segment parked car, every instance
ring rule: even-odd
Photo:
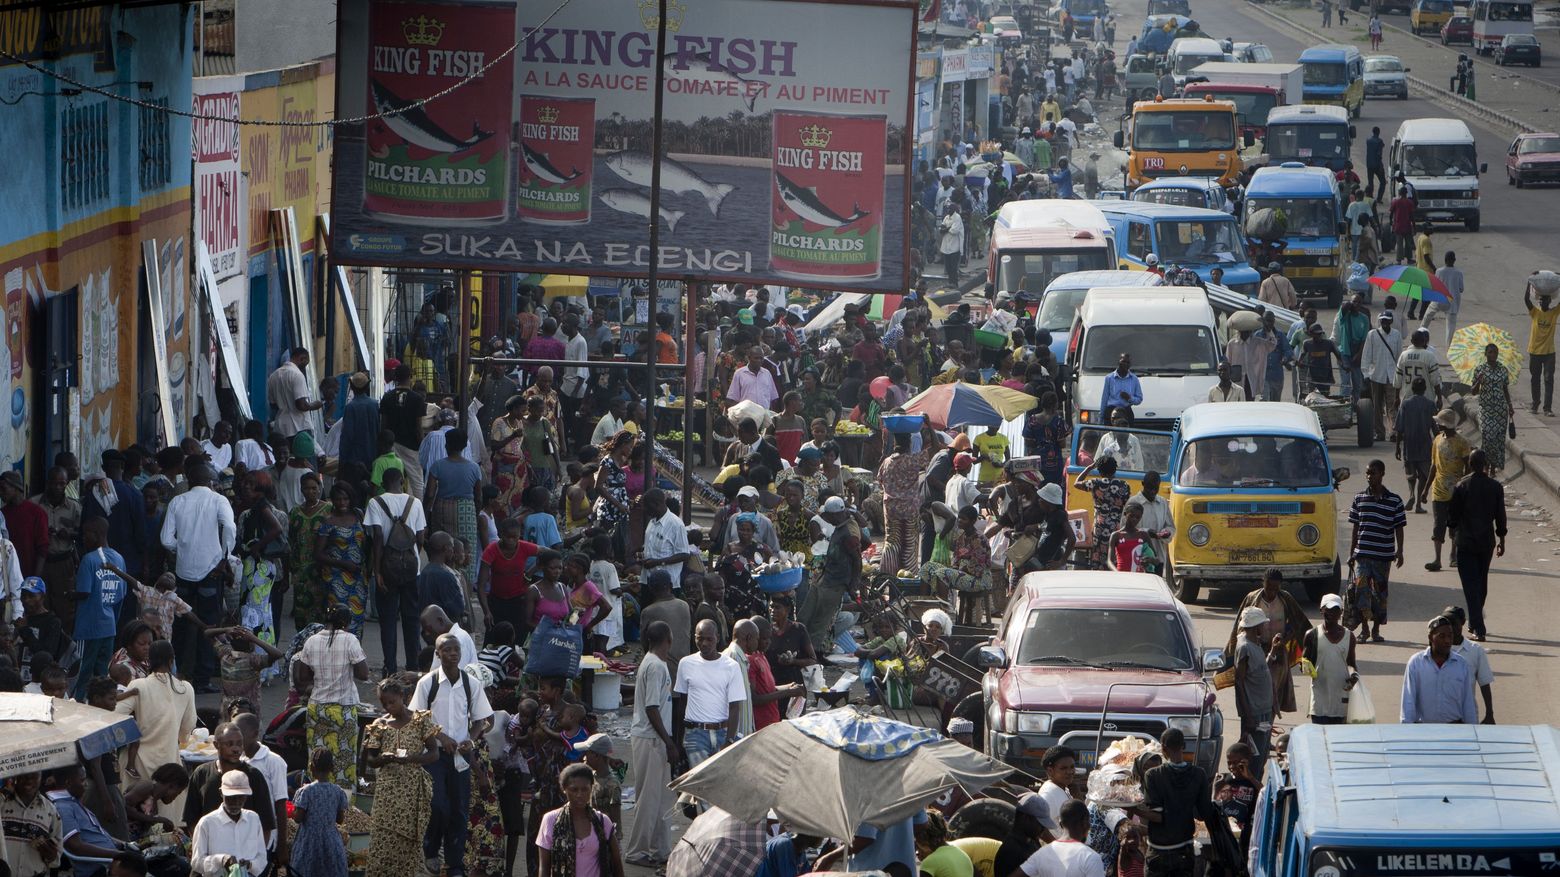
[[[1506,161],[1506,173],[1509,184],[1519,187],[1535,182],[1560,182],[1560,133],[1525,133],[1517,136],[1508,149]]]
[[[1204,678],[1226,666],[1222,649],[1200,651],[1188,611],[1173,595],[1161,575],[1097,571],[1051,571],[1026,574],[1013,595],[992,645],[980,648],[978,662],[986,669],[983,681],[987,753],[1015,767],[1037,773],[1046,749],[1063,744],[1078,752],[1077,767],[1093,769],[1097,752],[1123,736],[1155,741],[1170,726],[1186,734],[1186,752],[1209,773],[1217,766],[1223,747],[1223,716],[1212,697],[1212,680]]]
[[[1534,34],[1506,34],[1494,51],[1494,61],[1497,66],[1504,66],[1512,64],[1523,64],[1535,67],[1541,66],[1541,45]]]
[[[1453,15],[1442,27],[1440,33],[1440,39],[1443,45],[1451,45],[1455,43],[1472,45],[1473,39],[1473,23],[1472,18],[1466,15]]]
[[[1019,24],[1015,18],[1011,16],[998,15],[991,18],[989,22],[989,32],[1000,39],[1022,40],[1023,34]]]
[[[1406,74],[1411,69],[1405,67],[1398,57],[1390,55],[1373,55],[1365,58],[1365,92],[1367,97],[1387,96],[1406,100],[1408,96]]]

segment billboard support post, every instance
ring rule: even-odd
[[[657,322],[659,294],[661,171],[663,152],[663,121],[668,0],[658,0],[658,17],[656,23],[656,39],[652,136],[650,168],[648,266],[648,317],[646,354],[646,415],[645,490],[655,487],[656,403]],[[642,516],[647,527],[649,522],[647,516]],[[684,296],[689,294],[684,283]],[[689,354],[684,352],[685,362]]]
[[[683,403],[683,435],[681,453],[686,473],[692,473],[692,453],[695,410],[692,401],[697,386],[694,371],[694,358],[696,322],[695,290],[700,288],[700,284],[688,283],[684,285],[684,363],[683,378],[684,382]],[[683,477],[680,511],[685,524],[691,520],[691,499],[693,478]],[[717,403],[714,394],[709,394],[709,407]],[[707,429],[700,429],[701,434],[707,434]]]

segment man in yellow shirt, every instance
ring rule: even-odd
[[[1437,270],[1433,260],[1432,229],[1430,223],[1422,223],[1415,238],[1414,264],[1428,275],[1434,277]],[[1416,318],[1416,313],[1422,303],[1419,299],[1409,298],[1407,319],[1412,320]]]
[[[1000,433],[998,425],[990,425],[986,432],[974,437],[973,444],[982,457],[977,477],[978,482],[983,486],[989,486],[995,483],[1008,456],[1010,441],[1008,437]]]
[[[1432,541],[1435,553],[1433,561],[1426,563],[1425,569],[1433,572],[1441,570],[1442,549],[1447,533],[1449,512],[1453,490],[1458,481],[1468,473],[1468,458],[1473,446],[1458,434],[1456,414],[1449,408],[1440,411],[1435,418],[1436,434],[1432,441],[1431,466],[1429,477],[1431,506],[1433,515]],[[1458,564],[1454,545],[1451,561],[1453,567]]]
[[[1557,319],[1560,315],[1560,304],[1553,304],[1550,293],[1540,293],[1536,308],[1532,298],[1533,285],[1531,281],[1524,292],[1524,299],[1531,321],[1528,345],[1530,375],[1531,411],[1536,414],[1539,409],[1540,391],[1543,390],[1543,408],[1545,416],[1553,416],[1554,379],[1556,360],[1555,338]]]

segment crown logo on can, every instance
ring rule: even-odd
[[[646,30],[655,31],[660,29],[660,13],[658,0],[641,0],[638,5],[642,25]],[[666,23],[668,32],[673,33],[680,31],[686,11],[686,7],[675,0],[668,0],[666,12]]]
[[[818,124],[800,128],[801,142],[803,146],[814,148],[824,148],[829,145],[832,135],[832,130]]]
[[[538,118],[542,123],[551,124],[556,122],[560,115],[560,111],[556,107],[549,105],[541,108],[538,112]]]
[[[408,45],[417,45],[436,46],[440,42],[445,25],[442,21],[424,16],[405,19],[402,23],[404,36]]]

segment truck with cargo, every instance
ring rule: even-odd
[[[1257,139],[1265,138],[1267,114],[1276,106],[1299,105],[1303,99],[1303,67],[1293,63],[1265,63],[1209,62],[1198,67],[1184,89],[1186,97],[1210,95],[1216,99],[1233,101],[1242,133],[1249,132]]]

